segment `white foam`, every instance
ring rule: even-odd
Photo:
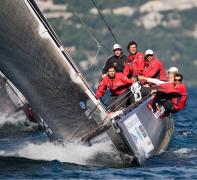
[[[76,144],[68,144],[64,146],[62,145],[56,145],[53,143],[48,142],[41,144],[37,144],[29,143],[25,145],[19,149],[11,152],[1,151],[0,150],[0,155],[3,156],[8,156],[23,157],[36,160],[44,160],[48,161],[57,160],[61,162],[76,163],[74,164],[88,165],[95,159],[98,154],[107,154],[109,158],[110,155],[111,157],[111,161],[114,161],[114,156],[113,158],[114,151],[109,145],[105,144],[97,144],[93,146],[89,147],[84,145]]]
[[[26,117],[22,111],[21,111],[14,113],[10,115],[11,114],[5,114],[7,113],[3,114],[4,113],[0,114],[0,128],[4,126],[5,124],[17,126],[20,125],[18,124],[22,125],[27,121]]]
[[[195,151],[197,149],[193,148],[181,148],[179,149],[175,151],[173,151],[177,154],[189,154]]]
[[[193,158],[197,157],[197,155],[196,148],[182,148],[178,149],[175,151],[174,152],[175,155],[180,158]]]

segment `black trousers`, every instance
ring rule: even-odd
[[[152,106],[154,113],[156,110],[156,104],[164,106],[166,112],[168,113],[172,113],[174,112],[173,110],[173,106],[171,100],[172,97],[170,97],[172,96],[162,92],[157,92],[156,96],[153,100]]]

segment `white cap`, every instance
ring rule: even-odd
[[[113,47],[112,51],[113,50],[118,49],[122,49],[120,45],[118,44],[114,44]]]
[[[178,68],[176,67],[170,67],[168,70],[168,72],[174,73],[178,73]]]
[[[145,56],[150,55],[154,55],[154,54],[153,50],[149,49],[145,51]]]

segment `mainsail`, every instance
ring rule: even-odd
[[[56,35],[38,8],[33,0],[1,0],[0,7],[0,69],[9,79],[22,93],[27,99],[34,110],[47,124],[54,133],[57,138],[61,138],[64,140],[77,140],[83,135],[87,133],[98,125],[107,116],[104,109],[95,98],[93,93],[86,82],[83,78],[78,69],[68,54],[64,50],[64,49]]]

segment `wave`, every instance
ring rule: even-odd
[[[195,148],[182,148],[178,149],[172,152],[175,154],[180,157],[189,157],[189,158],[193,157],[197,157],[197,149]]]
[[[0,129],[5,129],[3,130],[10,129],[14,131],[17,127],[17,130],[24,131],[33,131],[37,129],[38,128],[38,124],[30,122],[27,118],[23,111],[17,111],[19,112],[14,112],[10,114],[9,112],[9,114],[5,113],[0,114]]]
[[[4,113],[6,114],[1,114],[0,117],[0,128],[4,126],[5,125],[14,125],[16,126],[20,124],[24,124],[25,122],[26,120],[27,122],[25,115],[24,116],[23,112],[20,111],[15,113],[10,114]]]
[[[92,165],[109,166],[107,165],[114,166],[118,166],[123,165],[121,161],[119,156],[117,155],[116,154],[113,148],[107,144],[103,143],[97,144],[93,146],[87,146],[79,144],[75,144],[71,143],[65,145],[55,144],[54,143],[46,142],[42,144],[36,144],[28,142],[28,143],[24,145],[17,150],[16,149],[12,151],[0,151],[0,156],[9,157],[21,157],[36,160],[41,160],[50,161],[57,160],[61,162],[72,163],[82,165]]]

